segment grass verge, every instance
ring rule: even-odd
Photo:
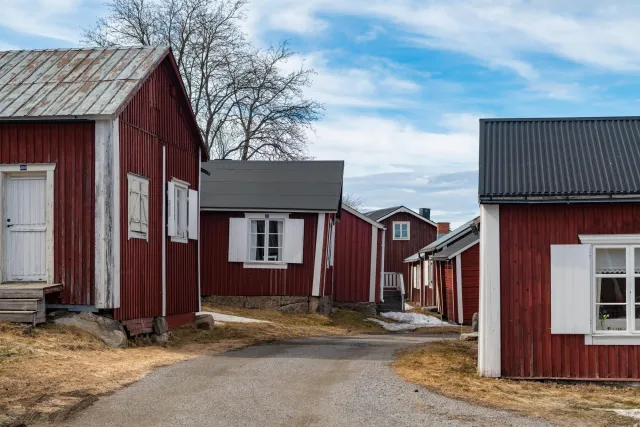
[[[519,381],[478,377],[476,372],[477,352],[477,343],[461,341],[443,341],[445,342],[430,343],[417,349],[411,349],[401,353],[393,364],[395,372],[411,382],[447,396],[472,402],[499,409],[504,409],[569,425],[637,425],[637,421],[602,409],[625,409],[640,408],[640,390],[632,387],[592,384],[561,384],[554,382]]]
[[[111,349],[91,335],[72,328],[48,324],[31,329],[19,325],[0,323],[0,427],[27,424],[37,421],[58,421],[64,419],[69,413],[85,406],[103,394],[108,393],[139,380],[153,369],[204,355],[212,355],[257,344],[288,338],[385,332],[378,325],[365,321],[360,313],[339,311],[330,317],[313,314],[292,314],[263,310],[246,310],[226,308],[224,312],[268,320],[272,322],[247,324],[229,323],[210,330],[199,330],[189,326],[172,330],[173,338],[164,346],[152,345],[149,339],[137,340],[127,349]]]

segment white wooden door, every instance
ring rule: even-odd
[[[46,240],[46,177],[42,175],[9,175],[6,180],[6,189],[4,203],[4,240],[3,244],[4,254],[4,281],[46,281],[47,267]]]

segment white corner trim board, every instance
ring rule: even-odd
[[[463,305],[462,282],[462,267],[461,256],[459,253],[456,257],[456,270],[457,292],[457,297],[458,319],[458,323],[463,324]]]
[[[480,230],[480,274],[479,319],[478,358],[478,374],[486,377],[499,377],[501,373],[501,337],[500,320],[501,316],[500,297],[500,226],[499,205],[480,204],[480,219],[482,226]]]
[[[377,242],[378,228],[372,224],[372,235],[370,269],[370,283],[369,302],[375,302],[376,273],[377,257],[377,252],[378,246]]]
[[[107,308],[111,309],[120,307],[120,176],[119,147],[119,122],[117,118],[112,120],[97,120],[95,124],[95,302],[96,308]]]
[[[167,214],[166,210],[167,194],[165,188],[167,180],[166,173],[166,146],[163,145],[162,150],[162,183],[161,181],[162,194],[162,267],[162,316],[166,316],[167,298],[166,299],[167,279],[167,269],[166,265],[167,261],[167,244],[166,240],[167,236]],[[198,257],[199,255],[199,245],[198,247]],[[200,278],[198,269],[198,279]],[[199,297],[198,301],[200,301]],[[199,263],[198,268],[199,270]]]
[[[381,255],[380,278],[380,301],[384,303],[384,283],[385,261],[385,249],[386,235],[386,231],[383,227],[382,232],[382,236],[380,244]]]
[[[324,251],[324,243],[325,213],[318,213],[318,218],[316,240],[315,248],[314,271],[312,289],[312,296],[320,296],[320,287],[322,263],[322,258]]]

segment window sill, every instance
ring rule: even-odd
[[[640,345],[640,334],[622,334],[618,335],[614,334],[604,334],[600,335],[585,335],[585,345]]]
[[[409,238],[393,238],[394,241],[408,241],[411,239]]]
[[[251,262],[245,262],[243,265],[244,268],[255,269],[287,269],[288,264],[284,262],[267,262],[253,261]]]
[[[171,242],[182,243],[188,243],[188,238],[178,237],[172,236],[171,238]]]
[[[129,240],[134,239],[138,239],[148,241],[148,235],[143,234],[129,231],[128,238]]]

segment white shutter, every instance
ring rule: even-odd
[[[175,185],[173,182],[168,182],[167,189],[167,235],[172,237],[177,235],[176,210]]]
[[[590,245],[551,245],[551,334],[591,334],[590,320],[591,306],[591,287],[592,281],[590,251]]]
[[[189,189],[188,192],[188,238],[194,240],[198,240],[199,204],[198,195],[198,191]]]
[[[139,180],[140,187],[139,210],[140,228],[140,232],[147,235],[148,231],[148,216],[149,184],[148,180]]]
[[[228,258],[229,262],[243,262],[247,261],[247,252],[248,234],[247,227],[248,221],[244,218],[230,218],[229,229],[229,256]]]
[[[139,205],[140,201],[140,182],[132,176],[128,176],[128,230],[131,232],[140,232],[140,209]]]
[[[304,219],[285,219],[284,246],[284,258],[285,262],[290,263],[302,264],[303,262],[304,223]]]

